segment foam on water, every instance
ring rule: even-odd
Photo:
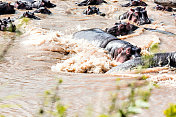
[[[27,31],[28,34],[27,39],[28,37],[27,41],[24,41],[23,44],[28,45],[33,45],[38,46],[43,50],[48,51],[61,53],[65,54],[69,54],[70,58],[66,59],[67,60],[62,60],[62,62],[58,63],[55,65],[53,65],[51,69],[54,71],[61,72],[59,71],[67,72],[86,73],[103,73],[107,71],[118,64],[116,61],[112,60],[110,56],[106,53],[108,52],[106,51],[101,48],[96,47],[84,40],[73,40],[71,35],[67,35],[67,36],[64,35],[59,32],[47,32],[47,33],[41,30],[34,29],[30,31]]]

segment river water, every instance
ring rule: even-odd
[[[168,107],[169,103],[173,103],[176,101],[175,96],[176,79],[175,71],[171,69],[165,68],[148,69],[140,73],[128,72],[123,73],[103,74],[107,71],[118,64],[111,60],[104,50],[97,48],[86,42],[78,42],[71,40],[71,36],[73,33],[82,29],[95,28],[105,29],[113,26],[118,20],[118,16],[128,10],[130,8],[123,8],[119,5],[128,2],[123,0],[115,1],[107,1],[108,4],[99,5],[100,11],[108,14],[104,17],[96,15],[86,16],[81,13],[86,7],[79,7],[74,4],[78,0],[50,0],[58,6],[49,10],[51,10],[53,15],[47,15],[35,14],[42,19],[38,21],[34,20],[30,21],[26,27],[23,35],[19,36],[8,32],[1,32],[0,45],[1,55],[4,55],[0,65],[0,106],[0,114],[10,117],[10,116],[17,117],[34,117],[42,103],[43,96],[43,92],[56,86],[58,77],[64,79],[59,92],[64,104],[69,105],[68,112],[69,117],[76,115],[83,116],[90,104],[93,107],[95,112],[101,112],[102,105],[107,103],[110,93],[116,89],[116,79],[120,78],[126,82],[139,81],[138,78],[144,75],[148,76],[148,81],[157,83],[160,87],[153,90],[149,103],[150,103],[150,108],[136,116],[143,117],[163,117],[163,111]],[[142,48],[144,53],[146,53],[149,46],[153,43],[159,43],[159,48],[158,52],[171,52],[176,50],[176,36],[171,36],[164,34],[142,30],[142,25],[141,28],[133,34],[129,36],[119,37]],[[147,9],[148,17],[152,20],[152,24],[143,26],[173,32],[171,33],[176,33],[176,23],[173,16],[170,15],[175,12],[156,11],[152,9],[155,5],[152,1],[147,1],[148,5]],[[16,14],[12,15],[1,15],[0,18],[9,17],[19,17],[25,10],[17,10]],[[90,69],[88,73],[83,73],[88,66]]]

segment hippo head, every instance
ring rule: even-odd
[[[147,6],[147,4],[141,0],[131,0],[129,3],[121,5],[123,7],[136,6]]]
[[[120,36],[126,35],[131,33],[138,28],[138,27],[129,23],[123,22],[119,22],[121,23],[115,23],[115,27],[114,25],[113,27],[108,29],[107,27],[105,31],[106,31],[106,32],[115,36],[119,36],[122,35]]]
[[[154,7],[154,9],[159,10],[172,12],[173,11],[172,7],[166,6],[158,5]]]
[[[137,7],[133,9],[134,8],[132,8],[128,11],[122,15],[119,16],[120,20],[127,19],[130,21],[134,22],[140,25],[146,24],[150,24],[151,22],[148,17],[147,12],[145,6],[144,8],[140,7]]]
[[[75,3],[79,6],[83,6],[94,5],[99,5],[103,3],[108,3],[106,1],[102,0],[85,0],[80,3]]]
[[[132,0],[131,2],[132,6],[147,6],[147,4],[141,0]]]
[[[97,14],[101,16],[105,16],[106,15],[98,10],[100,9],[94,6],[93,7],[89,6],[88,7],[88,8],[83,11],[83,15],[84,14],[88,15]]]
[[[40,7],[43,7],[52,8],[56,7],[56,5],[52,3],[48,0],[42,0],[41,3]]]
[[[34,11],[34,13],[38,13],[47,14],[49,15],[52,14],[50,10],[49,10],[45,7],[40,7],[40,8]]]
[[[15,4],[15,8],[20,9],[32,10],[32,7],[30,3],[23,1],[17,1]]]
[[[34,13],[32,12],[26,11],[28,12],[24,12],[22,16],[19,18],[23,18],[24,17],[33,19],[40,20],[40,18],[36,17]]]
[[[139,48],[135,46],[136,47],[131,47],[119,48],[115,50],[114,56],[114,60],[116,60],[118,62],[122,63],[126,61],[134,58],[139,57],[141,56],[140,51],[141,53],[141,48]]]
[[[97,15],[99,11],[99,8],[93,7],[88,6],[88,7],[83,13],[87,15],[91,15],[96,13]]]

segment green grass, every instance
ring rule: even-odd
[[[176,117],[176,104],[170,104],[170,106],[165,110],[164,111],[164,115],[167,117]]]

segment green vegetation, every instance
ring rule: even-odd
[[[31,18],[22,18],[21,17],[20,22],[17,26],[18,29],[22,27],[23,25],[27,25],[29,23],[30,19]]]
[[[17,34],[20,35],[22,34],[22,31],[20,30],[23,30],[23,26],[29,25],[28,24],[30,20],[30,18],[22,18],[19,20],[19,24],[15,27],[17,28],[16,31]]]
[[[59,80],[57,85],[53,91],[45,91],[44,100],[43,104],[39,111],[39,116],[43,116],[58,117],[66,117],[66,111],[67,107],[62,104],[60,98],[58,94],[59,90],[59,87],[62,82],[62,80]]]
[[[159,44],[157,43],[155,43],[151,45],[149,49],[150,53],[157,53],[159,50]]]
[[[164,115],[167,117],[176,117],[176,104],[170,104],[169,109],[168,107],[165,111],[164,109]]]
[[[145,63],[143,65],[137,66],[136,70],[137,68],[137,72],[141,73],[142,70],[150,67],[150,65],[151,67],[153,63],[154,65],[152,58],[153,60],[154,55],[153,54],[158,52],[159,50],[159,44],[157,43],[152,44],[149,48],[149,52],[152,54],[147,55],[143,55],[142,57],[142,61]]]
[[[112,93],[110,101],[111,103],[110,105],[105,112],[97,116],[100,117],[128,117],[131,115],[137,114],[142,112],[142,109],[145,109],[149,107],[148,101],[151,94],[152,87],[149,83],[145,81],[139,82],[140,81],[129,83],[123,82],[118,79],[117,80],[118,84],[117,85],[116,91],[113,93]],[[57,85],[54,89],[53,91],[45,91],[44,99],[43,104],[39,111],[39,116],[61,117],[67,117],[66,110],[67,112],[67,106],[63,105],[61,102],[61,98],[60,98],[58,93],[59,91],[59,86],[61,85],[62,81],[60,79]],[[93,111],[95,109],[90,109],[88,115],[90,116],[88,117],[93,117]],[[125,98],[124,96],[122,100],[120,97],[125,94]],[[75,114],[76,116],[77,117],[79,116]],[[87,115],[86,113],[85,117]],[[125,85],[125,89],[124,87]]]
[[[126,84],[128,87],[129,91],[119,87],[121,85],[117,86],[117,92],[113,93],[111,97],[111,104],[109,108],[107,113],[101,115],[98,117],[128,117],[128,116],[136,114],[141,113],[143,108],[148,108],[149,106],[148,101],[151,93],[150,93],[152,89],[150,85],[146,82],[142,83],[138,83],[140,84],[133,82],[135,83],[130,83]],[[123,100],[118,97],[125,92],[127,93],[126,97]]]
[[[8,23],[7,29],[6,27],[5,31],[14,32],[16,31],[16,26],[11,23],[9,25]]]

